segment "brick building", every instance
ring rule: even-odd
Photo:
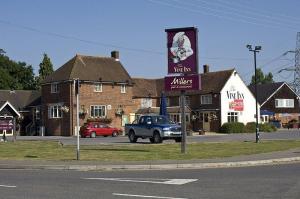
[[[76,100],[74,87],[75,79],[79,78],[80,84],[79,90],[80,126],[90,118],[104,118],[112,120],[112,125],[116,127],[120,127],[129,120],[130,115],[133,111],[135,103],[132,98],[133,88],[133,82],[130,76],[119,61],[119,52],[113,51],[110,57],[101,57],[77,55],[70,60],[58,69],[51,75],[46,78],[42,85],[42,102],[43,124],[46,130],[46,135],[58,135],[69,136],[76,135]]]
[[[289,85],[284,82],[274,82],[276,83],[258,84],[257,87],[257,91],[258,95],[257,97],[258,101],[261,105],[261,112],[262,118],[261,118],[263,122],[269,122],[269,120],[279,120],[283,126],[289,122],[289,121],[294,120],[300,121],[300,114],[299,97]],[[254,85],[250,85],[249,88],[254,94],[255,89]]]

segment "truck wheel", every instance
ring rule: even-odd
[[[181,136],[180,138],[175,138],[175,142],[181,142],[182,140]]]
[[[153,139],[154,143],[162,143],[162,139],[159,133],[158,132],[154,132]]]
[[[137,136],[136,138],[134,131],[130,131],[128,135],[129,141],[132,143],[136,143],[137,140]]]

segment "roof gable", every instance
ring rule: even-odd
[[[0,112],[6,107],[8,106],[14,113],[16,115],[19,117],[20,117],[20,113],[7,101],[5,102],[1,102],[0,105]]]
[[[113,58],[109,57],[101,57],[91,56],[77,55],[74,57],[58,69],[52,74],[47,77],[43,83],[47,83],[54,82],[70,80],[77,78],[84,81],[94,81],[113,82],[117,82],[122,83],[120,82],[132,83],[132,79],[121,63]]]
[[[283,82],[274,82],[276,83],[258,84],[257,85],[257,94],[258,92],[257,99],[258,103],[262,105],[261,106],[281,88],[285,83]],[[253,84],[251,85],[248,86],[248,87],[255,97],[255,85]]]

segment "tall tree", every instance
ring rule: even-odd
[[[11,60],[8,56],[4,55],[5,51],[3,49],[1,54],[0,52],[0,89],[8,89],[15,90],[13,89],[22,90],[20,89],[27,90],[31,90],[36,88],[35,84],[36,86],[33,70],[31,65],[28,65],[24,62],[18,62]]]
[[[257,76],[256,81],[257,79],[257,84],[261,84],[272,83],[274,82],[273,77],[273,75],[270,71],[269,73],[265,75],[261,69],[262,68],[257,68],[256,71]],[[253,84],[255,84],[255,75],[253,75],[251,81],[250,85]]]
[[[49,75],[53,73],[53,65],[50,59],[46,53],[43,54],[43,59],[41,63],[39,65],[40,69],[39,67],[39,76],[41,81],[43,80]]]

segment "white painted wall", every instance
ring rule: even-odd
[[[256,121],[255,116],[256,111],[255,106],[255,98],[254,96],[242,80],[236,71],[235,72],[234,71],[221,91],[221,125],[227,122],[227,116],[228,112],[238,112],[238,116],[239,120],[238,122],[241,122],[245,124],[249,122],[254,122]],[[230,109],[229,104],[234,101],[234,98],[238,99],[238,98],[243,100],[243,109],[242,111],[238,111],[233,109]],[[260,123],[260,115],[259,113],[260,107],[258,104],[258,112],[259,120],[258,120]]]

